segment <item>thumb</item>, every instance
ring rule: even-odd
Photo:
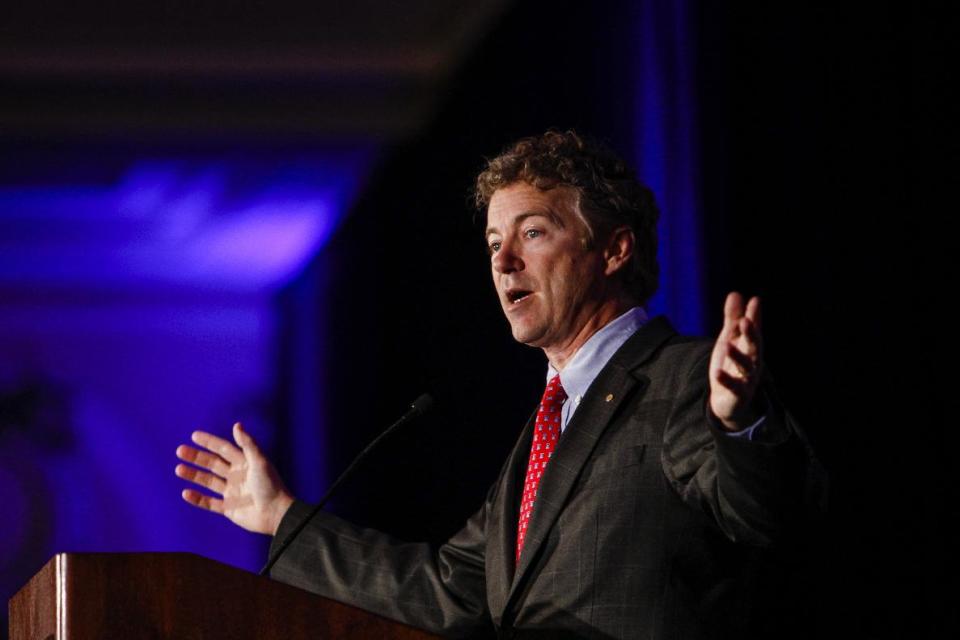
[[[238,422],[233,425],[233,435],[234,439],[246,456],[253,455],[260,455],[260,451],[258,446],[255,441],[249,433],[245,431],[241,423]]]

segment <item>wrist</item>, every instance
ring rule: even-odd
[[[735,433],[742,431],[757,422],[761,417],[759,414],[753,417],[735,420],[716,417],[716,420],[719,426],[726,432]]]
[[[748,405],[745,409],[730,416],[721,417],[715,412],[711,410],[716,423],[723,430],[727,432],[734,433],[740,432],[754,425],[766,415],[766,403],[756,400]]]
[[[271,535],[275,536],[285,515],[295,500],[293,496],[284,492],[277,497],[274,502],[272,522],[269,528]]]

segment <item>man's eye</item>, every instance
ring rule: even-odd
[[[494,253],[500,250],[501,244],[498,240],[493,242],[489,243],[488,247],[490,252]]]
[[[525,234],[527,238],[534,238],[538,237],[542,235],[541,231],[537,229],[529,229],[525,231]]]

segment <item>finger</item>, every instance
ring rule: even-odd
[[[176,451],[177,457],[184,461],[194,465],[211,471],[222,477],[226,477],[230,469],[230,465],[224,459],[217,455],[205,451],[201,451],[187,445],[180,445]]]
[[[196,431],[192,433],[191,439],[196,443],[217,454],[231,464],[242,462],[243,458],[242,452],[236,447],[228,441],[203,431]]]
[[[194,506],[222,515],[224,512],[223,500],[210,497],[197,491],[190,489],[184,489],[181,495],[184,500]]]
[[[752,296],[749,301],[746,308],[745,315],[760,332],[761,329],[761,309],[759,296]]]
[[[762,332],[759,325],[755,322],[747,317],[740,318],[741,333],[745,334],[750,340],[758,344],[762,341]]]
[[[754,375],[757,371],[757,361],[749,355],[740,351],[734,344],[729,344],[725,355],[730,360],[733,370],[726,369],[732,375],[738,375],[739,378],[746,379]]]
[[[251,455],[256,456],[260,455],[260,449],[252,437],[244,429],[241,423],[238,422],[233,425],[233,435],[234,439],[240,447],[245,455],[249,456]]]
[[[204,487],[219,494],[224,494],[226,487],[226,483],[224,479],[214,474],[194,468],[184,464],[178,464],[175,469],[175,474],[179,477]]]
[[[755,359],[760,356],[762,336],[756,326],[751,321],[744,317],[740,320],[738,329],[740,335],[734,342],[740,350]]]
[[[741,402],[747,403],[752,399],[754,391],[752,382],[748,379],[742,379],[731,374],[724,370],[717,371],[717,381],[737,397]]]

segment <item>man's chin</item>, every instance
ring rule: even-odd
[[[512,335],[517,342],[533,347],[537,347],[541,346],[544,334],[544,331],[540,328],[511,324]]]

